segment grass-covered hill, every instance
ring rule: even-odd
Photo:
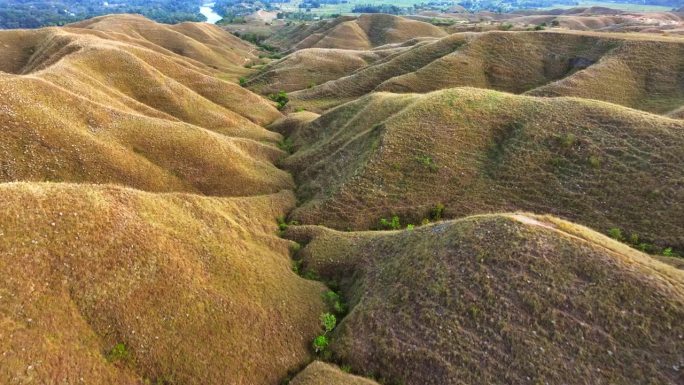
[[[362,377],[346,373],[336,366],[319,361],[314,361],[305,368],[294,378],[289,383],[289,385],[378,385],[378,383]]]
[[[314,87],[329,81],[338,79],[357,70],[364,68],[378,61],[406,50],[409,47],[392,47],[392,48],[372,50],[356,50],[317,48],[305,49],[293,52],[282,59],[268,64],[243,84],[247,87],[265,95],[282,91],[290,92]]]
[[[318,316],[324,309],[322,284],[301,278],[291,271],[290,243],[276,236],[276,219],[293,207],[294,199],[290,192],[247,198],[213,198],[187,194],[155,194],[119,187],[76,184],[0,183],[3,208],[0,212],[0,329],[1,341],[0,384],[23,382],[79,384],[277,384],[288,372],[306,364],[310,356],[310,342],[319,330]]]
[[[386,58],[352,70],[337,79],[292,93],[293,105],[319,111],[354,99],[373,91],[408,92],[424,92],[460,86],[468,86],[544,96],[575,96],[603,100],[663,115],[684,104],[684,39],[651,35],[613,34],[545,31],[511,32],[494,31],[482,33],[460,33],[437,39],[423,41]],[[291,76],[289,60],[283,60],[267,67],[274,83],[283,82],[277,75]],[[309,72],[299,71],[300,84],[305,84]],[[307,66],[316,69],[316,59],[312,57]],[[344,52],[335,52],[337,57]]]
[[[679,42],[668,38],[563,33],[445,33],[430,24],[384,15],[343,18],[311,27],[284,25],[283,44],[338,47],[302,49],[255,72],[254,65],[268,63],[267,53],[213,25],[199,24],[160,25],[135,15],[104,16],[59,28],[0,31],[0,384],[270,385],[521,384],[680,384],[684,367],[684,261],[671,255],[684,251],[684,129]],[[649,256],[599,234],[604,232],[655,255]],[[257,95],[283,89],[300,91],[270,99]],[[297,110],[303,105],[332,109],[321,113]],[[592,83],[593,77],[613,84],[609,90]],[[658,113],[588,99],[594,97]],[[337,232],[390,228],[404,231]]]
[[[283,29],[273,36],[266,40],[267,44],[287,50],[296,50],[308,48],[330,48],[360,50],[365,50],[389,44],[402,43],[413,38],[426,37],[439,37],[446,36],[446,32],[439,28],[429,23],[386,14],[366,14],[356,17],[342,17],[309,25],[302,24]]]
[[[680,384],[682,379],[681,371],[684,327],[680,321],[684,316],[684,273],[624,245],[583,227],[551,217],[526,214],[498,214],[472,217],[430,225],[410,231],[346,233],[313,226],[291,227],[286,236],[308,245],[299,252],[304,268],[339,286],[348,303],[349,312],[332,335],[330,348],[335,359],[350,366],[353,372],[371,376],[389,384],[520,384],[531,383],[596,384],[603,383],[636,384]]]
[[[0,53],[0,122],[4,129],[0,133],[0,181],[35,181],[115,183],[151,191],[185,191],[216,195],[251,195],[271,193],[292,187],[291,177],[273,166],[272,161],[283,153],[274,145],[281,137],[261,126],[281,116],[272,103],[230,81],[220,80],[225,74],[212,58],[230,59],[221,54],[226,50],[242,52],[245,42],[230,43],[236,38],[216,27],[207,25],[162,26],[139,17],[115,16],[84,22],[81,28],[0,31],[0,41],[5,47]],[[216,41],[201,36],[216,35]]]
[[[282,161],[282,166],[294,174],[301,203],[291,214],[291,219],[307,224],[320,224],[339,229],[365,229],[378,227],[380,219],[398,216],[404,226],[439,217],[455,218],[478,213],[522,210],[558,215],[589,226],[602,232],[619,227],[627,238],[633,234],[644,242],[654,242],[662,246],[684,247],[681,230],[684,226],[684,189],[682,185],[684,166],[684,122],[607,103],[573,98],[544,98],[515,95],[473,88],[456,88],[422,95],[376,93],[333,109],[319,117],[304,115],[301,124],[291,121],[284,123],[295,153]],[[280,122],[272,127],[280,130]]]

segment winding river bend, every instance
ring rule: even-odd
[[[204,15],[207,19],[206,23],[214,24],[223,18],[213,10],[214,2],[209,2],[211,3],[204,3],[200,8],[200,13]]]

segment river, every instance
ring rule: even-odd
[[[204,15],[207,19],[207,23],[214,24],[223,18],[218,14],[214,12],[213,7],[215,3],[211,2],[212,3],[207,3],[203,4],[200,8],[200,13]]]

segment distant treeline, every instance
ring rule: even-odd
[[[0,28],[6,29],[15,28],[36,28],[46,26],[57,26],[97,16],[114,13],[132,13],[141,14],[156,21],[166,23],[175,23],[185,21],[205,21],[205,17],[198,12],[203,0],[128,0],[124,2],[96,0],[0,0]]]
[[[381,13],[397,15],[401,15],[410,13],[411,9],[412,11],[414,7],[406,8],[388,4],[374,5],[368,4],[366,5],[359,5],[355,6],[352,10],[353,13]]]

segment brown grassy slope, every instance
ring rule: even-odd
[[[308,124],[320,117],[320,115],[309,111],[292,112],[268,126],[272,129],[276,130],[283,135],[287,137],[303,128]]]
[[[684,327],[680,321],[684,315],[684,273],[585,228],[552,218],[518,214],[478,216],[426,226],[412,231],[388,232],[343,233],[316,227],[290,227],[287,235],[301,242],[311,241],[300,253],[306,268],[318,272],[324,279],[336,281],[349,301],[350,311],[334,332],[331,348],[337,358],[361,373],[371,374],[387,383],[421,384],[512,384],[535,383],[592,384],[604,383],[635,384],[680,384],[683,378],[681,373]]]
[[[213,69],[232,74],[243,74],[249,72],[242,66],[256,58],[256,47],[214,25],[203,23],[184,23],[169,25],[156,23],[139,15],[107,15],[86,20],[69,25],[68,27],[86,29],[103,33],[117,40],[121,40],[155,50],[166,55],[173,54],[185,57]]]
[[[684,40],[671,38],[589,33],[529,32],[488,32],[455,34],[434,42],[417,46],[409,51],[314,88],[292,93],[293,104],[309,108],[334,106],[372,91],[421,92],[460,86],[471,86],[517,93],[529,92],[540,95],[557,96],[580,96],[609,101],[631,107],[663,114],[681,105],[684,98]]]
[[[323,22],[310,26],[282,30],[275,36],[265,42],[281,47],[287,47],[296,50],[308,48],[329,48],[363,50],[394,43],[400,43],[418,37],[441,37],[447,35],[444,31],[437,27],[425,22],[417,21],[393,15],[379,14],[365,14],[356,18],[342,17],[332,21]]]
[[[466,42],[466,36],[455,34],[444,38],[420,43],[400,54],[391,56],[339,79],[327,82],[312,88],[291,93],[291,104],[316,111],[321,111],[354,99],[373,91],[380,83],[399,75],[415,71],[444,56],[453,52]]]
[[[132,383],[233,384],[277,384],[286,373],[309,360],[310,342],[319,330],[319,316],[324,308],[321,298],[324,285],[302,279],[292,272],[288,242],[276,236],[275,218],[292,208],[295,200],[290,192],[251,198],[211,198],[180,194],[153,194],[122,188],[89,185],[12,183],[0,185],[3,208],[0,212],[0,317],[1,355],[0,383],[28,382],[44,383],[93,384]],[[105,358],[117,343],[124,343],[130,357],[112,364]]]
[[[425,95],[376,93],[336,108],[298,129],[290,136],[297,151],[282,162],[283,167],[292,172],[298,184],[297,193],[303,204],[294,210],[290,218],[306,224],[319,224],[339,229],[365,229],[376,226],[380,218],[398,214],[404,223],[420,223],[437,204],[444,204],[446,217],[460,217],[476,213],[522,210],[559,215],[602,231],[617,227],[663,246],[683,247],[684,193],[683,176],[684,122],[604,103],[571,98],[539,98],[514,95],[479,89],[462,88],[435,92]]]
[[[657,113],[664,114],[684,104],[684,38],[676,43],[661,41],[642,41],[628,42],[614,49],[609,56],[605,56],[593,66],[557,81],[530,91],[529,94],[543,96],[571,96],[598,99]]]
[[[0,120],[4,128],[0,133],[0,181],[55,181],[97,183],[115,183],[151,191],[185,191],[216,195],[254,195],[274,192],[293,187],[290,176],[273,166],[272,162],[283,154],[273,145],[259,143],[253,140],[227,137],[187,123],[122,111],[75,95],[55,85],[36,78],[5,75],[0,77]]]
[[[0,75],[0,121],[6,129],[0,132],[0,181],[56,181],[121,184],[150,191],[185,191],[216,195],[255,195],[276,192],[293,186],[290,177],[271,164],[283,153],[274,146],[281,137],[259,126],[282,116],[269,101],[237,85],[217,79],[213,70],[171,52],[167,55],[128,41],[119,33],[94,32],[89,30],[48,28],[39,30],[0,31],[0,41],[9,48],[0,54],[8,61],[0,60],[0,71],[12,73]]]
[[[332,49],[312,48],[297,51],[280,60],[269,64],[256,74],[250,78],[246,85],[250,88],[262,94],[268,94],[280,91],[290,92],[309,88],[339,78],[369,65],[390,55],[395,54],[406,48],[367,51]]]
[[[360,377],[345,373],[335,366],[319,361],[314,361],[298,374],[289,384],[292,385],[378,385],[376,382]]]

